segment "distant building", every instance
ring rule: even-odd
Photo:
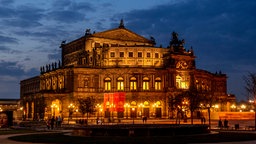
[[[23,112],[21,107],[20,106],[19,99],[0,99],[0,128],[3,127],[5,127],[12,126],[14,121],[21,120],[22,118],[22,112]]]
[[[192,48],[186,50],[184,46],[184,40],[180,40],[177,33],[173,32],[170,44],[167,48],[160,47],[156,47],[154,38],[147,39],[125,28],[123,21],[121,20],[119,27],[114,29],[96,33],[91,33],[90,29],[86,30],[85,35],[73,41],[66,43],[64,40],[61,45],[62,53],[62,60],[41,67],[41,75],[21,81],[21,93],[20,97],[23,105],[26,118],[31,119],[45,118],[60,115],[64,117],[68,117],[71,103],[75,106],[72,109],[78,117],[81,116],[78,107],[77,99],[91,96],[96,99],[97,107],[97,111],[94,116],[121,118],[139,117],[146,116],[149,118],[167,118],[176,114],[170,108],[170,99],[175,97],[183,91],[188,90],[191,84],[195,85],[198,91],[206,97],[210,95],[215,97],[215,102],[220,103],[220,111],[226,111],[228,102],[234,100],[229,99],[227,92],[227,75],[220,72],[213,73],[203,70],[196,69],[195,59],[196,57]]]

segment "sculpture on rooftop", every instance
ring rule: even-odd
[[[123,19],[121,19],[120,22],[119,28],[125,28]]]

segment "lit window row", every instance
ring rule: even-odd
[[[136,57],[137,55],[138,58],[142,58],[143,57],[143,53],[142,52],[138,52],[136,56],[135,55],[135,53],[133,52],[128,52],[128,56],[127,57]],[[110,56],[111,58],[115,58],[116,56],[116,52],[110,52]],[[153,55],[149,52],[147,52],[145,56],[147,58],[149,58],[153,57]],[[125,52],[119,52],[119,57],[125,57]],[[154,53],[154,59],[155,58],[159,58],[159,53]]]
[[[131,77],[129,80],[129,86],[130,90],[137,90],[138,84],[137,78],[135,77]],[[117,80],[117,90],[120,91],[124,91],[124,79],[121,77],[120,76]],[[108,77],[104,79],[104,90],[109,91],[111,90],[111,79]],[[142,84],[142,88],[143,90],[147,90],[151,89],[149,87],[149,79],[148,77],[144,77],[143,80]],[[155,80],[154,84],[155,88],[155,90],[161,90],[161,78],[159,77],[158,76]]]

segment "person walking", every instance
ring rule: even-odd
[[[226,118],[224,121],[224,128],[228,128],[228,120]]]
[[[203,119],[203,124],[205,124],[206,120],[204,116]]]
[[[57,120],[58,124],[58,127],[61,127],[62,119],[59,115]]]
[[[54,115],[51,119],[51,124],[50,122],[51,126],[51,129],[55,128],[54,127],[55,120]]]
[[[220,118],[218,122],[218,127],[221,129],[223,125],[222,126],[222,122]]]
[[[51,119],[49,117],[46,122],[47,126],[48,131],[49,130],[51,126]]]

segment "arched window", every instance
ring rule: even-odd
[[[131,104],[131,106],[136,106],[137,104],[137,102],[136,101],[132,101]]]
[[[148,77],[144,77],[143,80],[143,90],[149,90],[149,78]]]
[[[189,89],[189,85],[190,79],[189,75],[177,75],[176,78],[176,87],[179,89]]]
[[[205,84],[203,80],[201,84],[202,90],[205,90]]]
[[[52,79],[52,86],[53,90],[56,90],[57,88],[57,77],[53,76]]]
[[[137,79],[135,77],[131,77],[130,80],[130,90],[137,90]]]
[[[119,77],[117,80],[117,90],[119,91],[123,91],[124,89],[124,81],[122,77]]]
[[[147,101],[145,101],[144,104],[144,106],[149,106],[149,102]]]
[[[108,77],[104,79],[104,83],[105,89],[106,91],[110,91],[111,89],[111,79]]]
[[[59,89],[63,89],[64,87],[64,76],[63,75],[59,75],[58,78],[58,87]]]
[[[161,90],[161,78],[159,77],[158,76],[155,80],[155,90]]]
[[[200,88],[199,82],[200,81],[196,80],[196,87],[198,91]]]

